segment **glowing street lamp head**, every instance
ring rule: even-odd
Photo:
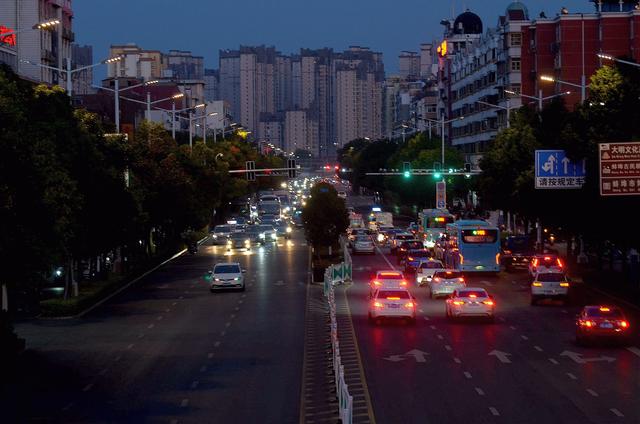
[[[178,93],[180,94],[176,94],[171,97],[173,99],[178,99],[184,97],[184,94],[182,93]]]
[[[612,56],[607,54],[601,53],[597,53],[597,56],[602,59],[609,60],[614,60],[616,59]]]
[[[122,60],[122,58],[121,56],[117,56],[117,57],[110,58],[104,61],[104,63],[113,63]]]
[[[143,84],[146,86],[147,86],[159,83],[159,80],[150,80],[152,81],[148,81]]]
[[[202,103],[197,105],[193,108],[197,108],[195,109],[204,107],[207,105],[204,103]]]
[[[55,19],[36,24],[33,28],[36,29],[48,29],[60,24],[60,20]]]
[[[540,80],[550,82],[554,82],[556,81],[555,78],[552,77],[547,75],[542,75],[541,77],[540,75]]]

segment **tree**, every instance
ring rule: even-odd
[[[316,249],[323,247],[337,247],[339,238],[346,230],[349,225],[348,215],[344,201],[338,197],[337,192],[332,185],[325,183],[318,183],[312,187],[309,198],[306,205],[303,209],[302,216],[305,228],[306,237],[309,243]]]

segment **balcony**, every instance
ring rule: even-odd
[[[74,42],[75,40],[75,33],[69,29],[63,28],[62,35],[63,38],[69,40],[69,42]]]

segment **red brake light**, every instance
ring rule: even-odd
[[[409,302],[404,305],[404,306],[408,308],[411,308],[415,306],[416,305],[412,302]]]
[[[400,297],[386,297],[387,300],[400,300]]]
[[[404,281],[404,280],[400,282],[401,287],[402,286],[406,286],[407,285],[407,281]]]
[[[440,278],[439,277],[435,277],[434,276],[433,281],[438,282],[440,281]]]
[[[459,279],[458,279],[460,282],[464,282],[465,281],[463,277],[459,277]]]
[[[562,268],[563,266],[563,265],[562,261],[558,258],[557,260],[558,266]]]
[[[544,260],[547,261],[551,260],[551,257],[544,257]]]
[[[410,261],[414,261],[414,258],[412,257],[408,257],[407,260]]]
[[[619,323],[618,323],[620,327],[624,328],[628,328],[629,326],[628,322],[623,320],[624,321],[619,321]]]
[[[471,298],[475,298],[478,297],[474,294],[470,294],[469,297]]]
[[[608,307],[600,307],[599,310],[603,312],[610,312],[610,308]]]
[[[448,275],[452,274],[452,272],[450,271],[446,271],[447,276]]]
[[[593,321],[587,320],[580,320],[579,323],[581,326],[588,327],[593,327],[597,324]]]
[[[538,263],[538,259],[536,259],[538,258],[534,259],[533,264],[534,267],[537,267]]]
[[[495,303],[491,300],[486,300],[481,303],[488,305],[489,306],[493,306],[494,304]]]

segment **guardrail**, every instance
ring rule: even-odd
[[[353,418],[353,397],[349,394],[348,387],[345,381],[344,374],[344,367],[341,362],[337,323],[334,285],[333,276],[330,269],[326,269],[324,282],[325,294],[328,301],[330,316],[331,334],[331,338],[333,357],[333,363],[334,377],[336,388],[336,394],[339,405],[339,417],[342,424],[352,424]]]

